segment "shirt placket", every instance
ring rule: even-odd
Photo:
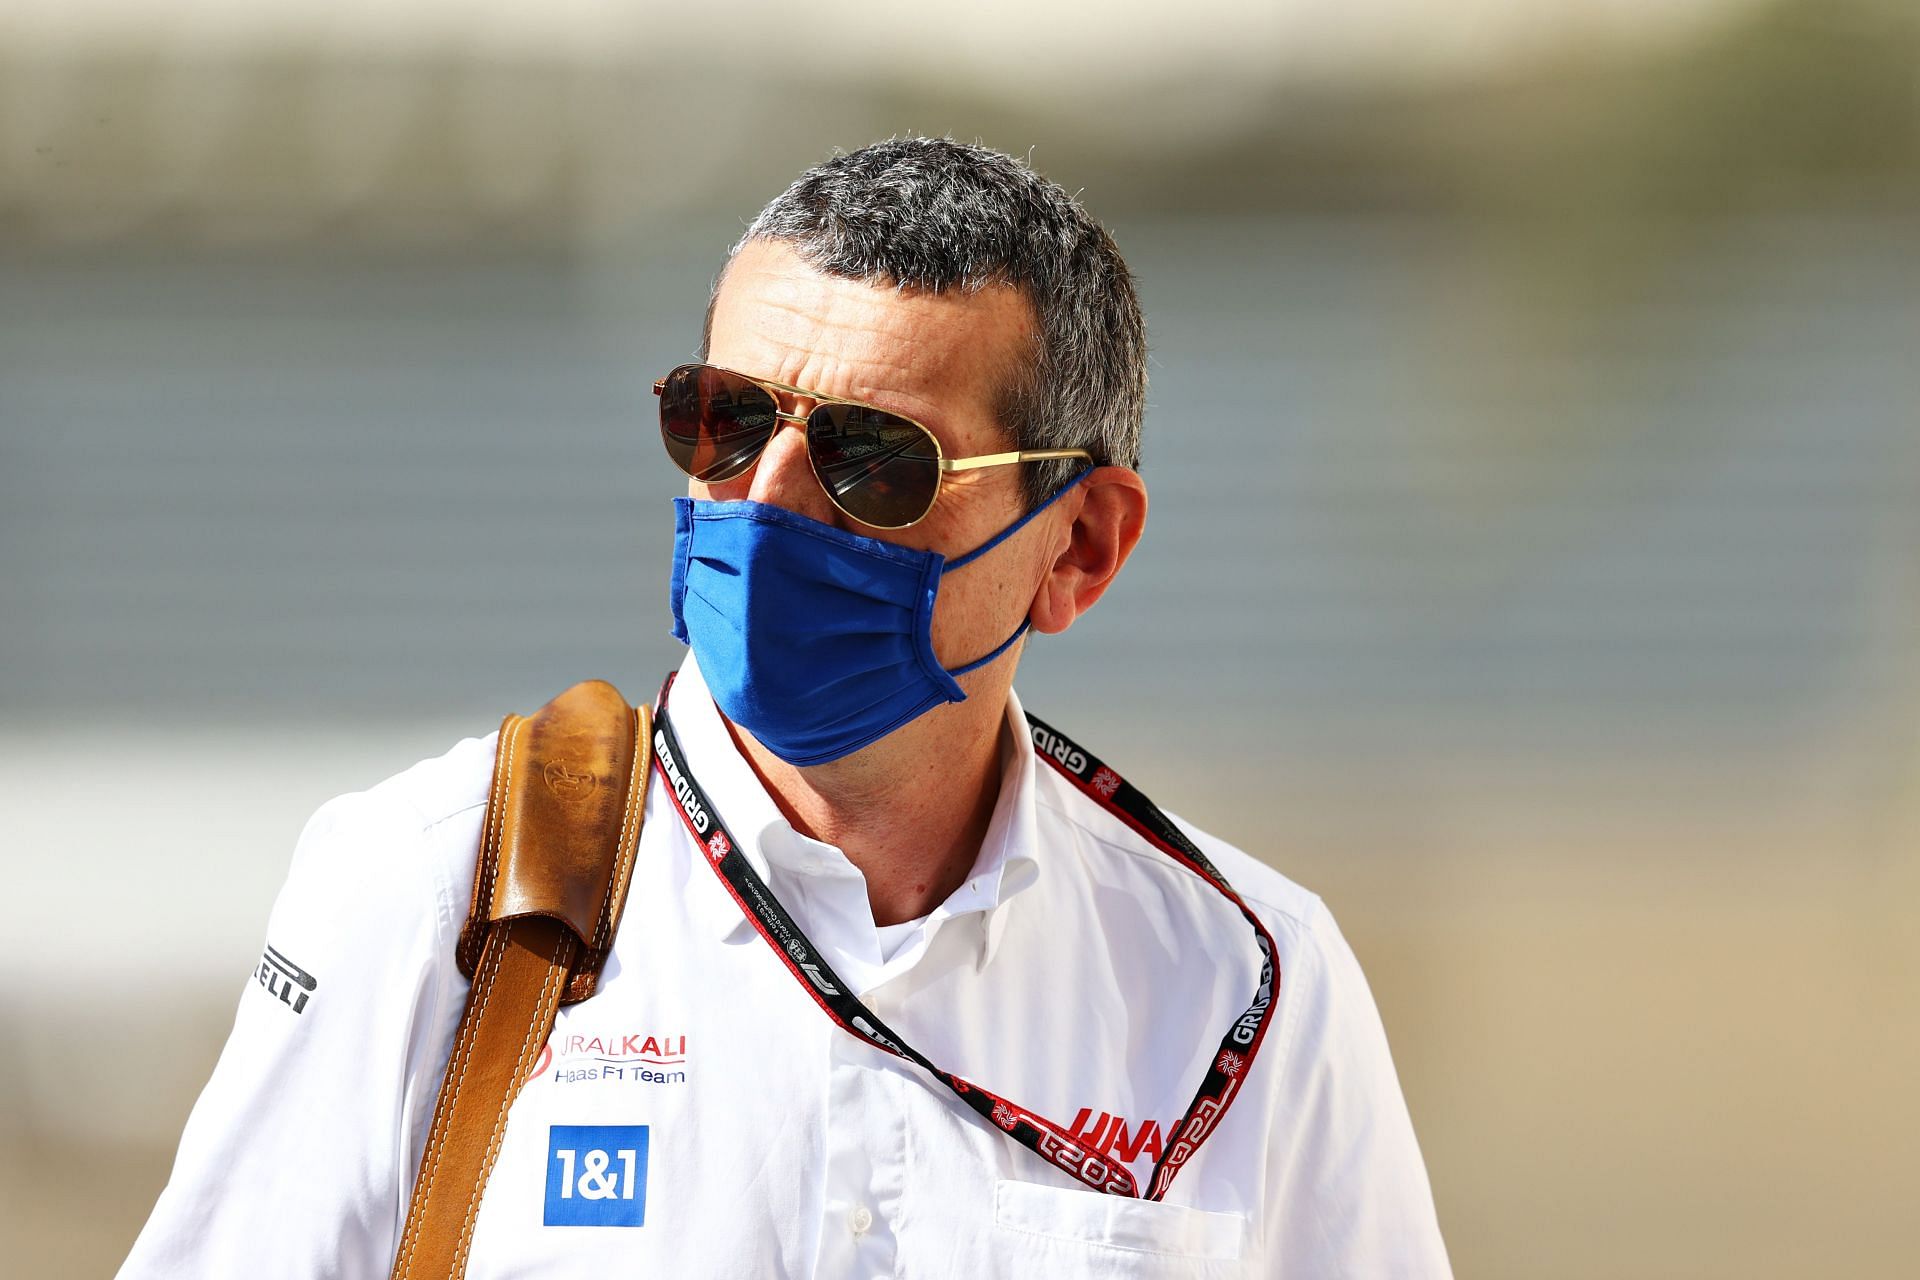
[[[898,1234],[906,1162],[905,1103],[902,1092],[916,1085],[896,1068],[894,1059],[852,1035],[841,1032],[828,1038],[825,1190],[814,1276],[859,1280],[890,1280],[898,1271]],[[864,997],[872,1008],[871,992]]]

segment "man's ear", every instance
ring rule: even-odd
[[[1060,545],[1038,590],[1029,617],[1033,631],[1050,634],[1062,633],[1103,595],[1140,540],[1144,528],[1148,504],[1146,487],[1137,472],[1127,468],[1106,465],[1092,470],[1060,504],[1069,507],[1070,519],[1060,538]]]

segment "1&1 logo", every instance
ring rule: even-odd
[[[547,1166],[544,1226],[571,1226],[637,1227],[644,1226],[649,1144],[649,1126],[584,1126],[551,1125]]]

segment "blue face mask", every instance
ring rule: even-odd
[[[670,594],[676,638],[691,645],[713,698],[724,715],[789,764],[804,766],[828,763],[868,745],[940,704],[966,698],[954,678],[999,658],[1028,628],[1026,621],[987,655],[949,672],[936,661],[929,632],[940,578],[980,558],[1033,519],[1088,474],[1084,470],[1072,483],[978,548],[954,560],[837,529],[775,506],[749,501],[715,502],[676,497],[675,558]]]

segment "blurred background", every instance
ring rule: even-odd
[[[678,658],[665,611],[673,472],[658,447],[649,382],[692,352],[711,275],[756,208],[810,162],[895,132],[949,133],[1028,157],[1109,223],[1139,276],[1154,348],[1145,473],[1155,498],[1147,540],[1116,591],[1067,639],[1035,641],[1020,676],[1028,704],[1096,746],[1164,803],[1255,852],[1329,900],[1374,983],[1461,1277],[1867,1277],[1911,1274],[1920,1172],[1920,656],[1920,25],[1912,0],[1360,0],[1063,5],[1011,0],[911,9],[770,0],[336,3],[0,0],[0,866],[11,907],[0,993],[0,1234],[11,1275],[111,1275],[147,1214],[257,955],[267,911],[307,814],[593,674],[644,698]]]

